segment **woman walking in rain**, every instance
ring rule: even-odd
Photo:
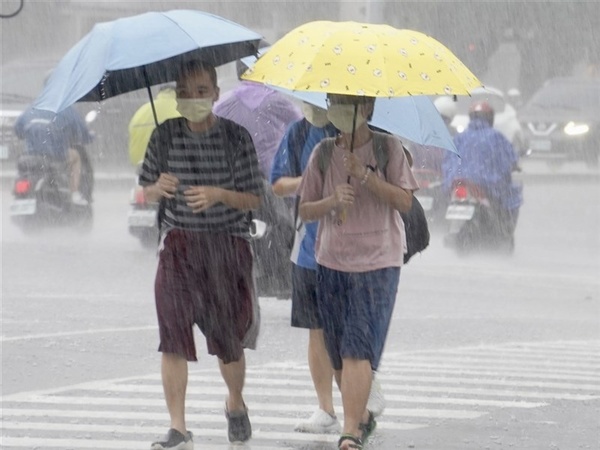
[[[408,211],[411,206],[413,192],[418,189],[400,140],[394,137],[371,131],[366,123],[374,108],[375,98],[328,94],[328,118],[340,132],[337,138],[324,139],[314,150],[299,188],[300,198],[299,214],[304,222],[319,221],[315,250],[318,267],[318,291],[317,296],[327,350],[341,391],[344,414],[343,430],[337,446],[342,450],[360,449],[376,425],[373,415],[367,408],[373,372],[378,369],[393,311],[406,244],[404,226],[398,211]],[[385,148],[377,150],[374,142]],[[377,153],[386,155],[385,161],[380,157]]]

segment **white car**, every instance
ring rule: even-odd
[[[469,108],[472,103],[476,101],[487,101],[495,111],[494,128],[500,132],[511,142],[518,154],[522,154],[525,148],[524,139],[524,134],[515,109],[506,99],[504,93],[496,88],[489,87],[475,89],[470,96],[458,96],[456,104],[457,108],[456,114],[451,122],[451,126],[459,133],[463,132],[467,128],[469,121]]]

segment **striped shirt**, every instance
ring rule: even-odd
[[[162,172],[168,172],[178,178],[179,186],[174,199],[166,201],[162,225],[163,229],[177,228],[205,232],[224,232],[249,239],[249,225],[250,218],[248,213],[219,203],[199,213],[193,213],[185,200],[183,192],[190,186],[214,186],[233,191],[244,192],[262,196],[264,187],[253,142],[247,130],[233,122],[219,117],[212,128],[204,132],[198,133],[190,131],[184,118],[176,118],[164,122],[153,132],[145,156],[139,180],[140,185],[147,186],[155,183]]]

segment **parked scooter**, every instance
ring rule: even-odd
[[[87,201],[87,205],[73,204],[69,181],[69,174],[64,162],[53,161],[41,155],[22,154],[17,160],[17,174],[13,189],[13,200],[10,206],[10,215],[13,222],[24,232],[30,232],[52,226],[72,225],[85,230],[90,228],[93,221],[92,198],[94,183],[93,168],[84,146],[78,145],[73,147],[80,155],[82,167],[81,171],[80,192],[82,197]]]
[[[444,239],[445,246],[453,248],[462,255],[478,250],[492,250],[501,251],[508,254],[512,254],[514,250],[514,233],[518,216],[518,210],[510,211],[503,208],[496,202],[490,199],[486,192],[484,187],[474,184],[464,179],[458,179],[453,182],[450,201],[445,216],[448,226],[448,231]]]

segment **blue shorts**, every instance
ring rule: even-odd
[[[292,304],[291,325],[294,327],[310,329],[321,329],[322,327],[317,300],[317,271],[308,269],[292,263]]]
[[[317,298],[324,332],[325,343],[334,370],[342,370],[342,359],[349,358],[370,361],[372,370],[378,370],[395,303],[400,275],[400,267],[393,267],[358,273],[336,271],[319,265],[318,270]]]

